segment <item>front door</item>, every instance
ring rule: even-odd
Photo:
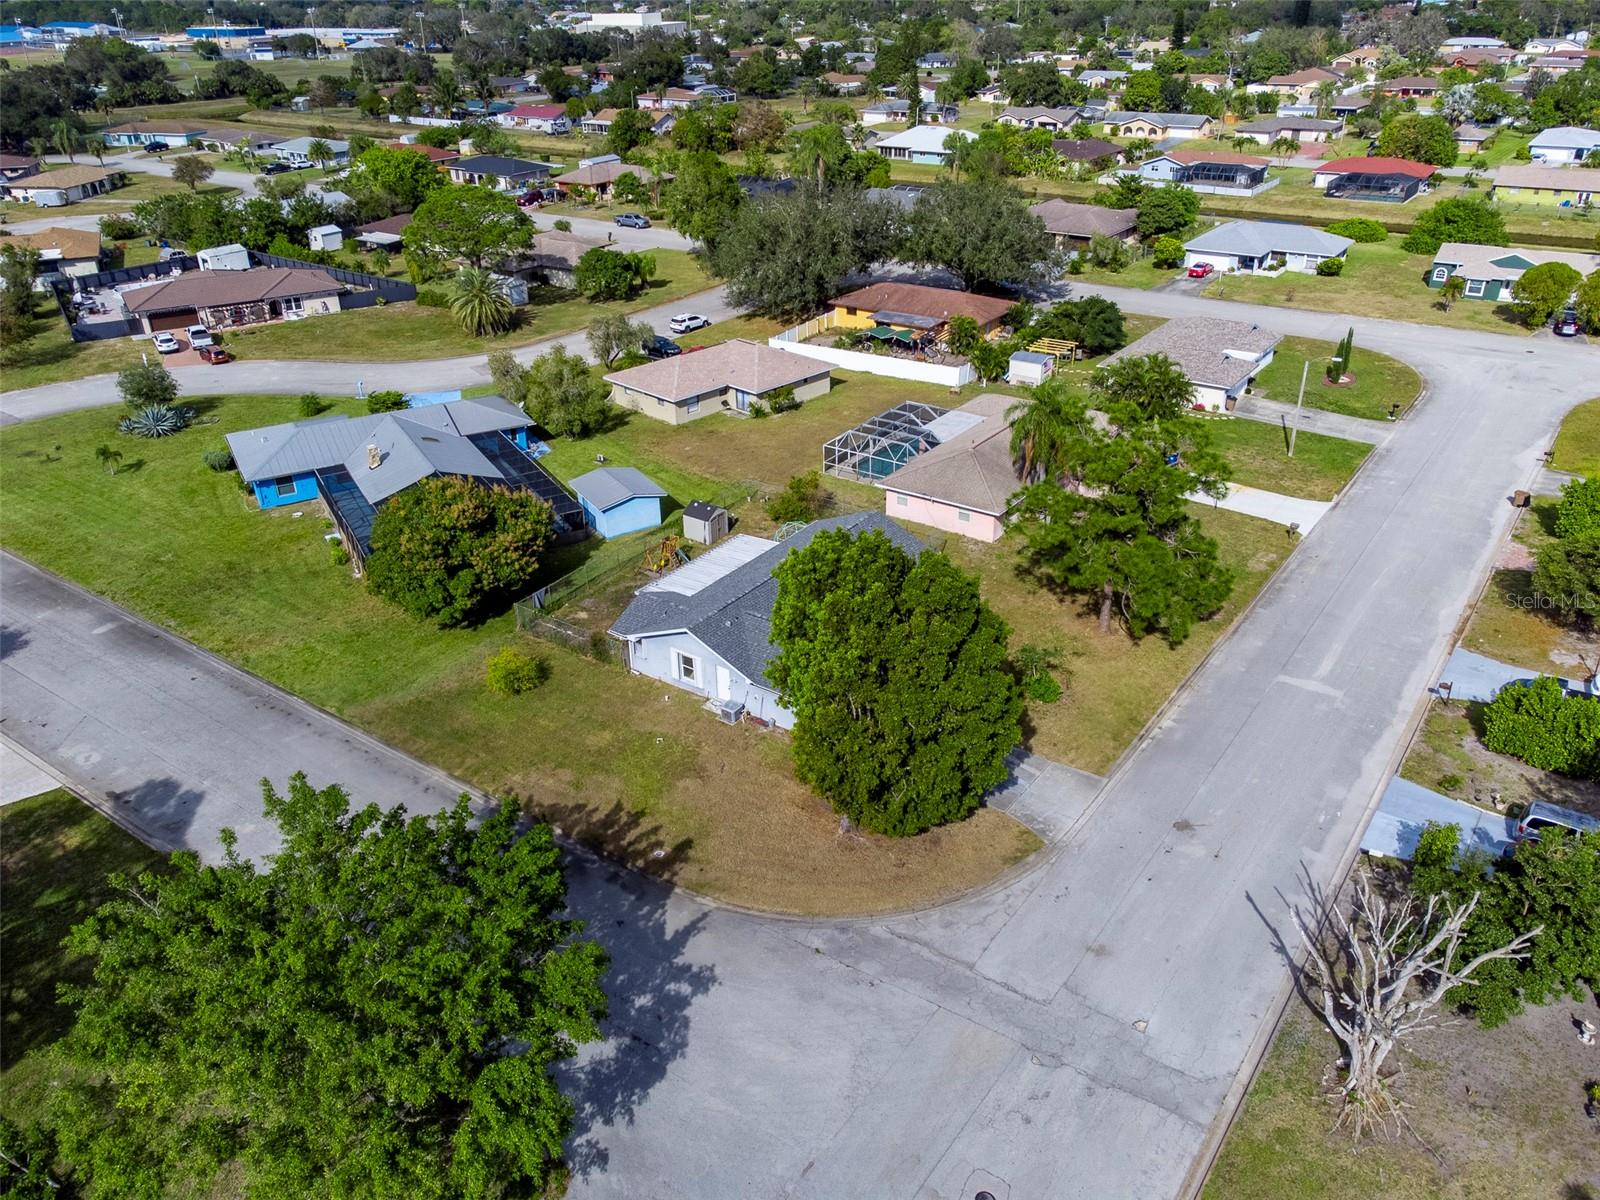
[[[732,684],[731,673],[728,667],[719,664],[716,669],[716,693],[719,700],[725,701],[731,699]]]

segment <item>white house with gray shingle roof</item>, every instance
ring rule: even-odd
[[[914,537],[879,513],[860,513],[814,521],[782,542],[737,534],[640,589],[609,632],[625,644],[627,665],[633,670],[708,699],[732,715],[743,713],[790,729],[794,715],[782,706],[765,672],[779,651],[771,642],[771,612],[778,593],[773,571],[790,551],[808,545],[818,533],[839,528],[855,535],[877,530],[914,556],[925,547]]]
[[[612,400],[620,406],[672,424],[681,424],[719,410],[746,415],[754,403],[768,401],[772,393],[790,387],[802,402],[827,393],[830,385],[830,368],[826,363],[743,339],[733,340],[609,374],[603,378],[612,385]]]
[[[1170,320],[1105,360],[1105,365],[1129,358],[1159,354],[1167,357],[1186,375],[1194,390],[1193,406],[1213,412],[1228,411],[1261,370],[1271,363],[1282,335],[1248,322],[1210,318],[1178,318]]]
[[[1342,258],[1353,243],[1350,239],[1308,226],[1284,222],[1238,220],[1222,224],[1185,243],[1185,269],[1204,262],[1225,273],[1275,273],[1284,269],[1313,274],[1319,262],[1331,258]]]

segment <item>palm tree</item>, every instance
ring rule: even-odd
[[[323,166],[332,160],[334,155],[331,145],[324,139],[318,138],[311,141],[307,147],[307,157],[318,166]]]
[[[463,267],[455,277],[450,305],[452,311],[469,335],[480,337],[502,332],[512,324],[515,314],[512,304],[491,272],[483,268]]]
[[[487,117],[489,103],[498,97],[500,91],[494,84],[492,75],[486,70],[481,70],[474,76],[473,84],[477,97],[484,105],[484,112]]]
[[[59,119],[51,123],[49,135],[50,143],[55,152],[66,156],[70,162],[75,162],[74,153],[83,148],[84,140],[78,131],[66,120]]]
[[[1285,135],[1277,137],[1271,144],[1270,150],[1285,162],[1299,152],[1301,145],[1298,139]]]
[[[1007,418],[1012,424],[1012,453],[1019,477],[1025,483],[1033,483],[1059,476],[1067,469],[1070,448],[1079,441],[1087,411],[1085,401],[1060,382],[1049,382],[1035,390],[1032,399],[1020,401],[1008,410]]]
[[[116,474],[123,456],[121,452],[101,443],[94,452],[97,462],[111,474]]]
[[[436,114],[447,118],[452,115],[461,98],[461,91],[453,71],[445,68],[436,71],[429,89],[430,97]]]
[[[1439,291],[1439,304],[1444,311],[1449,311],[1455,301],[1464,294],[1466,283],[1465,278],[1460,275],[1451,275],[1444,282]]]

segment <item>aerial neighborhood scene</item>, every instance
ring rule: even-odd
[[[672,1200],[1600,1200],[1600,0],[700,0],[574,9],[536,0],[5,0],[0,5],[0,1197],[77,1200]]]

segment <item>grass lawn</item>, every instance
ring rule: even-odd
[[[1100,774],[1109,769],[1162,704],[1284,561],[1293,547],[1281,526],[1206,505],[1193,505],[1193,512],[1207,534],[1219,540],[1222,561],[1236,572],[1237,581],[1230,599],[1217,616],[1195,626],[1188,640],[1176,648],[1153,636],[1136,642],[1115,625],[1108,634],[1100,632],[1096,613],[1080,597],[1051,595],[1016,574],[1016,542],[1010,537],[989,545],[911,524],[912,532],[944,550],[960,567],[979,576],[984,597],[1012,628],[1012,646],[1030,643],[1053,647],[1063,654],[1064,668],[1057,673],[1066,694],[1051,706],[1029,701],[1030,748],[1046,756]]]
[[[47,1050],[71,1025],[71,1010],[55,1000],[57,983],[86,981],[88,964],[59,945],[72,926],[84,919],[112,895],[105,878],[115,871],[131,875],[160,866],[166,860],[64,790],[57,790],[0,808],[0,955],[5,961],[3,1037],[0,1048],[0,1113],[25,1126],[37,1114],[57,1069]]]
[[[1551,466],[1556,469],[1591,476],[1600,474],[1600,396],[1578,405],[1567,414],[1556,438]]]
[[[695,257],[683,251],[656,250],[657,275],[643,293],[631,301],[592,303],[562,289],[530,290],[534,302],[522,310],[524,322],[512,332],[497,338],[468,337],[448,308],[425,307],[409,302],[345,312],[328,317],[227,331],[224,344],[240,359],[284,359],[394,361],[467,355],[517,347],[582,328],[601,314],[634,311],[682,299],[717,285]]]
[[[1219,277],[1203,291],[1209,297],[1455,327],[1510,334],[1527,334],[1527,328],[1512,317],[1509,306],[1461,299],[1446,312],[1437,306],[1435,292],[1427,287],[1423,279],[1431,263],[1430,256],[1409,254],[1401,249],[1399,236],[1392,236],[1384,243],[1357,243],[1350,248],[1344,273],[1334,278],[1288,272],[1277,277],[1228,275]]]
[[[1007,816],[987,809],[959,825],[914,839],[839,838],[837,816],[794,779],[785,737],[721,725],[693,697],[584,656],[534,642],[552,661],[552,679],[540,689],[510,701],[492,697],[483,686],[484,659],[511,641],[526,645],[507,614],[474,629],[446,631],[415,621],[379,600],[329,558],[320,505],[257,512],[239,488],[236,476],[208,471],[199,459],[227,431],[293,419],[295,398],[261,396],[195,401],[215,423],[164,441],[136,442],[113,433],[114,411],[84,411],[0,429],[0,540],[8,547],[175,631],[481,787],[522,797],[527,807],[610,854],[712,896],[775,910],[844,914],[925,904],[982,882],[1038,848],[1037,838]],[[869,393],[890,381],[871,380],[801,410],[759,422],[714,418],[681,429],[626,427],[582,448],[589,463],[596,449],[621,457],[628,447],[672,446],[654,458],[707,479],[785,480],[794,470],[819,462],[822,438],[893,402]],[[126,456],[120,473],[109,476],[93,459],[94,446],[114,443]],[[552,556],[551,579],[574,566],[567,556]],[[331,411],[355,412],[354,400],[340,400]]]
[[[1255,388],[1273,400],[1295,404],[1305,363],[1311,363],[1305,389],[1306,406],[1373,420],[1387,420],[1392,405],[1398,405],[1403,414],[1421,393],[1421,379],[1407,364],[1356,345],[1352,355],[1352,382],[1339,388],[1326,384],[1325,366],[1337,349],[1337,343],[1297,337],[1285,337],[1279,344],[1273,361],[1257,378]]]
[[[141,350],[149,345],[124,338],[105,341],[75,343],[54,302],[35,296],[35,335],[19,347],[7,348],[0,366],[0,391],[18,390],[122,369],[139,362]],[[113,393],[107,396],[108,403],[116,399]],[[141,241],[137,244],[140,251],[146,250]]]
[[[1337,1054],[1336,1044],[1304,1006],[1293,1001],[1206,1184],[1202,1200],[1536,1200],[1588,1200],[1595,1196],[1595,1136],[1582,1112],[1584,1078],[1594,1078],[1593,1051],[1580,1045],[1571,1028],[1572,1004],[1554,1004],[1526,1012],[1494,1031],[1461,1020],[1425,1031],[1414,1039],[1412,1053],[1396,1052],[1406,1071],[1396,1083],[1418,1137],[1373,1138],[1356,1145],[1345,1132],[1330,1132],[1336,1111],[1324,1097],[1324,1076]]]
[[[1206,421],[1212,432],[1213,444],[1229,463],[1231,481],[1247,486],[1314,500],[1332,500],[1349,481],[1372,449],[1370,445],[1301,430],[1296,439],[1293,459],[1287,453],[1287,433],[1277,425],[1239,418],[1192,418]]]
[[[26,221],[58,216],[77,216],[125,212],[138,203],[159,196],[188,190],[184,185],[166,177],[129,170],[125,176],[125,185],[98,196],[57,208],[45,208],[12,200],[0,201],[0,216],[13,221]],[[203,184],[197,189],[199,193],[225,197],[237,195],[239,189],[215,184]],[[92,157],[80,157],[79,165],[97,166]],[[107,168],[115,168],[115,163],[108,158]]]

